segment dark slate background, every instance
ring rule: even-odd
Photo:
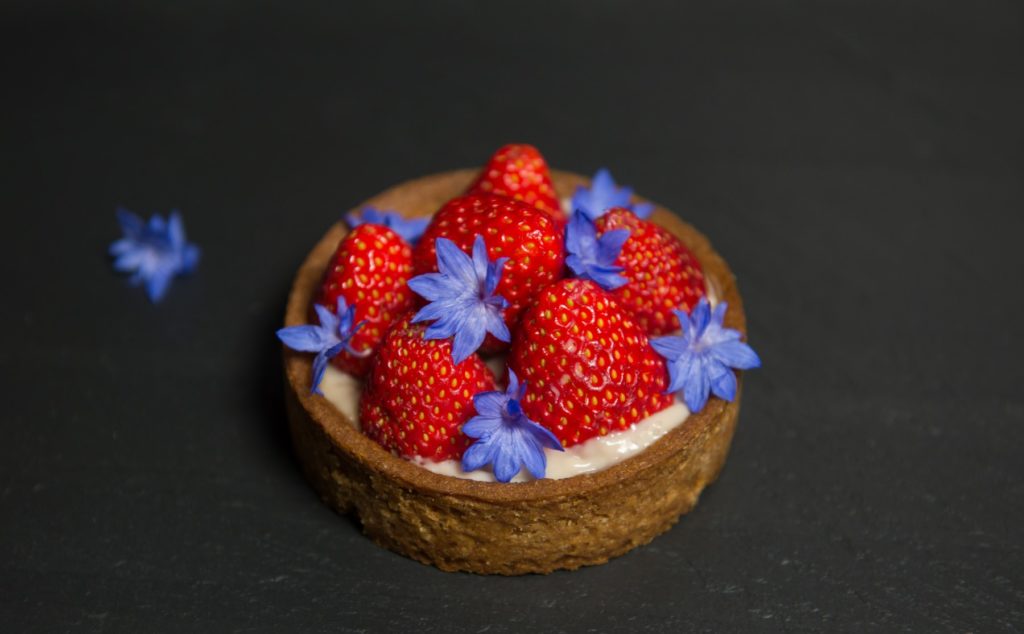
[[[1024,400],[1020,386],[1024,205],[1024,12],[1019,3],[707,3],[546,2],[262,5],[248,2],[171,2],[164,6],[18,2],[0,8],[2,264],[0,502],[0,620],[5,631],[567,631],[1021,631],[1024,627]],[[590,173],[601,165],[703,229],[733,265],[746,298],[752,339],[766,366],[748,377],[741,424],[726,470],[692,514],[655,542],[605,566],[543,577],[487,578],[439,572],[378,548],[320,502],[302,479],[286,438],[275,330],[291,276],[308,248],[344,209],[405,178],[481,163],[497,145],[513,140],[537,143],[556,167]],[[166,302],[156,307],[109,270],[104,246],[119,235],[112,213],[119,203],[146,213],[179,207],[204,254],[199,276],[175,283]]]

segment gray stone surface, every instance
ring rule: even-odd
[[[1024,215],[1024,15],[1015,3],[708,3],[548,2],[538,3],[269,4],[232,2],[108,5],[15,2],[0,8],[1,199],[4,222],[0,445],[0,619],[6,631],[487,631],[1020,631],[1024,626],[1021,538],[1024,521],[1024,401],[1020,370]],[[292,274],[306,251],[344,209],[396,182],[422,174],[481,163],[495,147],[510,140],[534,142],[557,167],[588,173],[601,165],[705,231],[738,275],[763,369],[748,376],[739,431],[726,470],[692,514],[655,542],[605,566],[543,577],[504,579],[442,573],[379,549],[318,501],[299,473],[286,436],[276,329]],[[157,308],[110,271],[104,247],[119,234],[112,213],[118,204],[146,213],[181,208],[191,237],[205,248],[199,275],[176,283]]]

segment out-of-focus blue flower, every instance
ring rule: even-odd
[[[527,417],[520,406],[526,390],[526,383],[520,384],[515,373],[510,368],[508,389],[504,392],[498,391],[483,392],[474,396],[474,404],[477,414],[463,425],[463,433],[478,440],[465,451],[462,460],[463,471],[474,471],[492,463],[496,479],[501,482],[509,482],[524,466],[535,479],[544,478],[546,470],[545,447],[560,451],[565,451],[556,436],[550,431]]]
[[[642,219],[648,219],[653,212],[655,208],[654,204],[647,202],[638,202],[630,205],[631,209],[636,216]]]
[[[593,221],[603,215],[608,209],[619,207],[628,209],[641,218],[648,218],[653,211],[654,207],[651,203],[630,203],[634,192],[630,187],[618,187],[607,168],[600,168],[594,176],[589,188],[581,186],[577,188],[571,199],[572,211],[578,211],[583,210]]]
[[[478,234],[475,238],[471,258],[460,250],[453,242],[445,238],[439,238],[435,241],[439,272],[420,275],[408,280],[409,287],[430,302],[413,317],[413,323],[435,320],[424,332],[426,339],[442,339],[454,336],[452,351],[454,362],[459,364],[479,348],[488,332],[501,341],[508,342],[511,337],[502,312],[509,305],[505,297],[493,294],[501,278],[502,269],[509,258],[502,257],[493,262],[488,260],[484,238]]]
[[[319,320],[319,325],[305,325],[288,327],[277,330],[276,334],[283,343],[293,350],[316,353],[314,360],[311,393],[323,395],[319,387],[329,361],[343,350],[355,356],[366,356],[370,351],[357,352],[350,345],[351,337],[365,324],[365,320],[353,325],[355,309],[355,305],[348,307],[344,298],[340,296],[337,301],[337,314],[332,313],[326,306],[313,304]]]
[[[130,279],[132,285],[144,284],[149,298],[154,303],[160,301],[165,294],[173,277],[194,271],[198,264],[200,251],[196,244],[187,243],[182,219],[178,211],[172,211],[167,220],[155,213],[147,222],[128,210],[120,208],[115,212],[124,236],[110,245],[109,252],[115,259],[113,265],[116,271],[133,273]]]
[[[690,411],[696,413],[705,406],[710,392],[727,401],[735,399],[737,384],[733,369],[745,370],[760,367],[760,359],[751,347],[740,340],[741,332],[722,326],[727,306],[725,302],[718,304],[712,313],[708,300],[702,297],[690,315],[681,310],[674,310],[682,329],[682,335],[656,338],[651,341],[653,348],[666,359],[670,377],[668,392],[681,392],[683,399]]]
[[[430,218],[406,218],[396,211],[383,211],[370,206],[362,208],[359,212],[350,212],[344,217],[350,227],[354,228],[363,224],[375,224],[384,226],[391,229],[411,245],[415,245],[423,234],[430,222]]]
[[[623,267],[614,264],[630,234],[629,229],[623,228],[607,231],[598,239],[596,225],[584,211],[575,211],[566,228],[566,248],[568,255],[565,262],[579,278],[592,280],[607,290],[613,290],[627,283],[628,279],[618,274],[624,271]]]

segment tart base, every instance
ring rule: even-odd
[[[443,570],[508,575],[549,572],[602,563],[651,541],[693,508],[703,488],[716,479],[725,462],[738,418],[740,392],[732,403],[712,397],[706,407],[639,454],[601,471],[565,479],[506,484],[473,481],[435,474],[388,452],[361,433],[345,416],[323,398],[310,393],[311,371],[310,356],[284,349],[287,414],[296,451],[308,479],[327,504],[339,512],[356,514],[369,538],[388,549]],[[410,216],[430,214],[469,185],[478,170],[468,169],[428,176],[396,186],[363,203],[386,209],[397,209]],[[659,206],[651,219],[677,235],[698,258],[719,299],[730,303],[725,325],[746,332],[743,308],[732,272],[703,235]],[[328,261],[347,228],[340,223],[332,227],[311,252],[297,274],[288,302],[285,326],[307,324],[308,309]],[[589,181],[578,175],[553,170],[552,177],[560,198]]]

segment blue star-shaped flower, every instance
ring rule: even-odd
[[[648,218],[653,211],[654,207],[651,203],[630,203],[634,191],[629,187],[618,187],[607,168],[600,168],[593,178],[590,189],[582,186],[577,188],[571,200],[572,210],[583,210],[592,220],[596,220],[608,210],[614,207],[620,207],[629,209],[640,218]]]
[[[745,370],[760,367],[760,359],[750,346],[740,340],[741,332],[723,327],[723,320],[728,305],[724,302],[718,304],[712,313],[707,299],[702,297],[689,316],[682,310],[674,310],[682,329],[682,336],[669,336],[653,339],[651,343],[655,350],[666,359],[670,377],[668,392],[681,391],[683,399],[690,411],[695,413],[701,410],[706,403],[710,392],[727,401],[735,399],[737,384],[733,369]]]
[[[618,274],[624,271],[623,267],[614,264],[630,234],[629,229],[623,228],[607,231],[598,239],[596,226],[593,220],[583,211],[575,211],[566,228],[566,249],[569,254],[566,259],[566,263],[578,278],[592,280],[607,290],[613,290],[627,283],[628,279]]]
[[[362,321],[353,326],[355,305],[348,307],[344,298],[339,297],[337,303],[337,314],[332,313],[327,307],[315,304],[314,309],[319,319],[319,325],[305,325],[288,327],[279,329],[276,334],[283,343],[294,350],[317,353],[313,363],[312,393],[323,395],[319,387],[329,361],[343,350],[355,356],[366,356],[371,351],[357,352],[350,345],[351,338],[366,322]]]
[[[368,205],[358,212],[349,212],[345,217],[346,222],[353,228],[365,224],[375,224],[384,226],[391,229],[411,245],[415,245],[423,234],[430,222],[430,218],[415,218],[407,219],[396,211],[382,211]]]
[[[463,425],[463,433],[478,440],[465,451],[462,460],[462,469],[467,472],[479,469],[492,463],[496,479],[501,482],[508,482],[524,467],[538,480],[545,476],[546,466],[545,447],[564,452],[562,445],[553,433],[527,417],[523,411],[520,403],[525,393],[526,384],[519,384],[516,374],[510,368],[507,392],[495,391],[480,393],[474,396],[474,404],[477,414]]]
[[[439,272],[420,275],[408,280],[409,287],[430,302],[414,316],[412,323],[435,320],[425,331],[426,339],[441,339],[454,336],[452,352],[455,364],[460,363],[479,348],[488,332],[501,341],[508,342],[511,337],[502,313],[508,305],[507,299],[493,293],[501,279],[502,268],[509,258],[502,257],[493,262],[488,261],[486,246],[483,237],[478,234],[475,238],[471,258],[464,253],[452,241],[439,237],[435,242]]]
[[[116,271],[133,273],[129,283],[136,285],[144,283],[149,298],[154,304],[163,298],[174,275],[193,272],[198,264],[200,252],[196,244],[187,243],[182,219],[178,211],[172,211],[167,220],[155,213],[147,223],[135,214],[123,208],[118,208],[116,215],[124,236],[110,245],[109,253],[116,258],[113,265]]]

